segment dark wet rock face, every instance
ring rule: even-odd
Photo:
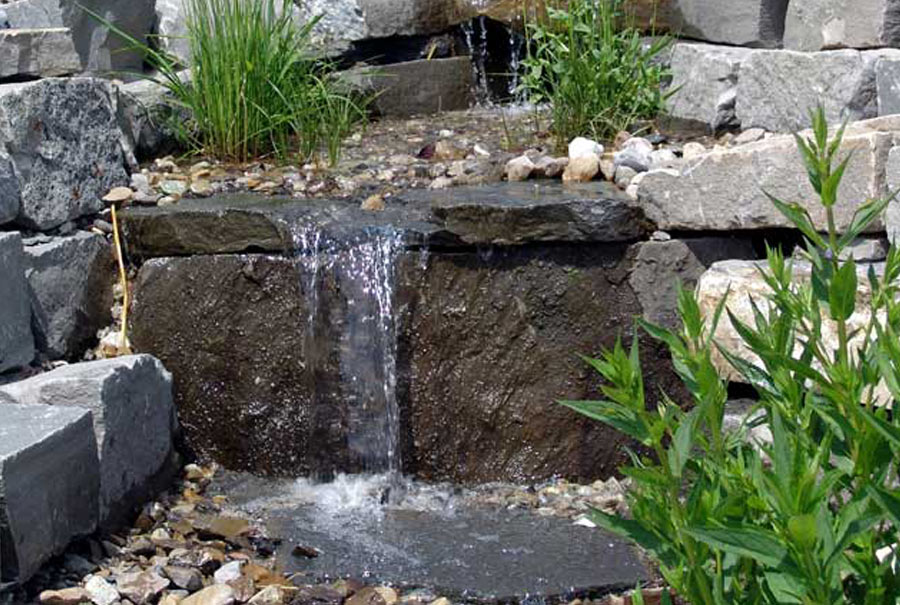
[[[401,367],[408,371],[400,389],[408,425],[407,467],[423,478],[472,483],[497,480],[526,481],[560,475],[582,480],[609,476],[624,459],[622,435],[554,403],[560,399],[582,399],[598,397],[599,377],[577,358],[579,354],[593,355],[613,345],[618,336],[631,340],[633,317],[641,308],[628,283],[624,246],[568,246],[479,254],[450,254],[429,256],[427,267],[405,264],[401,299],[405,300],[401,325]],[[652,394],[675,383],[667,359],[651,346],[643,346],[646,392]]]
[[[644,231],[639,216],[603,187],[568,190],[515,185],[433,192],[409,192],[390,200],[383,212],[366,212],[347,202],[281,200],[236,204],[232,197],[177,209],[130,210],[125,221],[132,256],[199,255],[150,259],[138,273],[133,314],[133,343],[139,351],[155,354],[175,376],[176,400],[188,447],[202,459],[218,461],[230,469],[280,475],[396,470],[399,455],[403,470],[423,478],[467,483],[538,480],[557,475],[585,481],[610,476],[625,457],[622,436],[555,403],[559,399],[597,398],[600,379],[577,355],[596,355],[620,336],[630,343],[635,315],[668,322],[664,310],[674,308],[675,288],[661,285],[696,281],[705,266],[742,247],[722,238],[630,243]],[[648,339],[641,341],[647,395],[651,406],[661,389],[680,397],[667,354]],[[233,254],[250,248],[275,254]]]

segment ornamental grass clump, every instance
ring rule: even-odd
[[[668,72],[657,59],[670,43],[668,38],[660,37],[648,45],[637,28],[629,26],[620,8],[623,0],[565,0],[546,4],[546,16],[526,19],[527,56],[523,62],[522,88],[533,103],[550,105],[553,132],[561,148],[576,136],[586,136],[599,140],[610,138],[618,131],[630,129],[637,120],[655,118],[664,108],[666,96],[661,89]]]
[[[107,26],[144,52],[145,59],[157,72],[153,79],[168,90],[176,107],[188,118],[175,124],[177,132],[195,150],[227,160],[243,161],[273,155],[284,158],[297,153],[303,162],[323,152],[333,164],[338,160],[343,139],[366,118],[365,99],[352,95],[336,77],[331,63],[314,55],[310,37],[316,18],[301,26],[294,22],[292,0],[186,0],[184,7],[189,47],[188,72],[183,72],[177,59],[160,50],[144,44],[106,22]]]
[[[900,419],[894,401],[900,400],[900,251],[892,246],[884,265],[863,270],[841,253],[882,214],[889,200],[871,200],[859,206],[850,225],[839,233],[833,216],[840,182],[850,157],[839,158],[843,127],[830,139],[823,110],[813,113],[813,136],[796,138],[812,185],[827,216],[827,232],[820,233],[804,206],[772,198],[772,202],[806,237],[804,260],[812,277],[795,281],[792,261],[773,248],[759,270],[770,291],[765,299],[753,301],[754,319],[751,326],[729,313],[727,296],[710,317],[703,317],[694,294],[681,289],[678,304],[682,327],[674,331],[640,320],[641,328],[666,346],[691,399],[678,403],[665,396],[656,409],[648,409],[636,344],[628,351],[620,344],[589,362],[605,380],[604,400],[563,403],[628,435],[654,454],[634,454],[622,473],[633,479],[629,519],[593,511],[594,522],[634,541],[650,552],[672,590],[694,605],[747,603],[870,604],[898,603],[900,586],[894,551],[900,538]],[[751,362],[719,347],[720,354],[759,394],[757,409],[736,432],[722,426],[728,391],[713,362],[715,326],[727,317],[754,356]],[[770,443],[749,441],[749,429],[765,425],[773,436]],[[834,346],[822,336],[827,331],[837,334]],[[858,296],[863,280],[869,291]]]

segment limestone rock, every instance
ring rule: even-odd
[[[598,156],[593,154],[579,156],[569,160],[562,176],[563,183],[585,183],[591,181],[600,172],[600,161]]]
[[[232,605],[235,603],[234,590],[228,584],[214,584],[188,597],[182,601],[180,605]]]
[[[872,48],[896,46],[900,43],[900,4],[895,0],[803,0],[789,3],[786,15],[784,35],[784,47],[791,50],[808,51],[838,48]]]
[[[512,159],[507,162],[505,169],[507,180],[511,182],[518,182],[527,180],[535,169],[535,165],[528,156],[523,155]]]
[[[69,75],[80,71],[81,64],[73,43],[71,32],[68,28],[54,28],[50,29],[0,30],[0,79],[17,78],[48,77]]]
[[[148,37],[155,23],[154,0],[88,0],[76,2],[75,0],[60,0],[63,24],[71,29],[75,48],[81,58],[82,65],[86,71],[102,73],[112,70],[128,71],[141,71],[143,67],[143,57],[140,52],[129,48],[129,43],[110,30],[87,11],[91,11],[98,14],[121,30],[141,41],[149,42]]]
[[[737,118],[743,128],[759,127],[774,132],[791,132],[810,126],[809,111],[823,104],[829,122],[839,122],[845,118],[856,120],[875,117],[878,113],[876,66],[879,60],[900,58],[900,49],[884,49],[869,51],[841,50],[810,53],[787,51],[753,51],[741,65],[737,91],[736,110]]]
[[[0,515],[3,519],[3,553],[0,562],[0,582],[23,582],[29,579],[46,559],[61,552],[73,538],[91,533],[97,526],[99,479],[96,442],[92,428],[90,411],[82,408],[8,404],[3,407],[0,417]]]
[[[21,194],[21,205],[17,222],[31,229],[48,230],[71,220],[98,212],[103,206],[101,198],[113,186],[127,183],[126,160],[121,131],[118,125],[115,94],[108,83],[88,78],[48,79],[25,83],[0,85],[0,132],[13,165]],[[0,196],[14,193],[3,187],[2,164],[0,160]]]
[[[85,349],[95,338],[96,332],[112,322],[111,309],[113,301],[114,264],[109,244],[104,236],[82,231],[72,236],[53,238],[45,242],[26,240],[25,255],[25,274],[32,293],[33,321],[38,349],[53,359],[80,359]]]
[[[3,285],[4,294],[0,302],[0,373],[27,365],[33,360],[35,351],[31,323],[31,313],[27,281],[25,279],[25,264],[21,237],[17,232],[0,233],[0,281]]]
[[[714,150],[688,161],[681,171],[657,170],[647,172],[639,187],[639,202],[647,217],[663,230],[719,230],[793,227],[777,210],[763,192],[767,191],[780,199],[804,203],[812,215],[814,223],[825,229],[825,213],[808,182],[806,171],[792,136],[774,136],[764,140],[732,148]],[[892,143],[891,130],[896,126],[882,119],[852,125],[844,139],[842,153],[853,152],[853,157],[848,165],[835,209],[837,227],[841,231],[848,226],[856,209],[864,200],[885,195],[884,169],[887,155]],[[877,220],[870,230],[878,230],[881,226]]]
[[[107,581],[102,577],[98,575],[93,575],[85,584],[85,590],[94,605],[114,605],[120,598],[119,592]]]
[[[672,84],[670,90],[674,92],[667,101],[667,114],[676,119],[704,125],[714,131],[736,125],[735,104],[740,66],[754,52],[748,49],[718,46],[706,44],[680,42],[675,44],[671,60]]]
[[[722,261],[713,265],[700,279],[697,288],[697,296],[701,311],[707,318],[711,317],[716,306],[725,294],[729,293],[727,307],[735,317],[749,325],[754,325],[754,315],[750,300],[754,300],[765,313],[769,307],[766,297],[771,291],[759,274],[759,266],[765,266],[764,261]],[[857,267],[858,275],[857,310],[848,320],[848,332],[855,335],[850,342],[851,346],[858,346],[865,326],[869,319],[868,301],[871,294],[866,276],[869,266],[862,264]],[[755,364],[762,363],[742,340],[726,315],[718,324],[715,334],[716,343],[727,351]],[[826,351],[837,350],[839,339],[836,324],[823,313],[822,326],[822,343]],[[742,378],[714,348],[713,359],[722,376],[730,380],[741,382]],[[809,281],[811,273],[808,263],[794,261],[794,276],[796,281]]]
[[[570,142],[568,146],[568,156],[570,161],[580,157],[589,156],[594,156],[601,157],[604,152],[604,147],[595,141],[582,137],[577,137]]]
[[[74,406],[92,410],[100,463],[100,497],[99,508],[101,525],[113,525],[131,512],[131,508],[152,491],[154,476],[164,470],[172,452],[175,414],[172,398],[172,378],[159,361],[147,354],[68,365],[0,388],[0,396],[22,404],[47,404],[55,407]]]
[[[124,597],[137,604],[142,603],[152,603],[156,601],[161,592],[170,585],[170,581],[162,577],[152,570],[133,572],[122,574],[117,577],[117,588],[119,593]]]

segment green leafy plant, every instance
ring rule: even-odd
[[[655,60],[669,46],[670,40],[662,36],[647,46],[637,29],[623,24],[623,17],[619,10],[621,0],[569,0],[554,7],[548,4],[545,18],[532,18],[526,21],[526,34],[529,52],[523,63],[524,69],[521,86],[534,103],[549,103],[551,109],[552,129],[561,147],[575,136],[590,136],[597,139],[608,138],[620,130],[629,128],[637,119],[653,119],[664,107],[665,95],[661,89],[667,71]]]
[[[898,603],[900,583],[893,556],[900,527],[900,419],[892,402],[900,399],[900,289],[900,251],[892,247],[883,268],[863,271],[851,260],[841,260],[848,244],[883,213],[889,198],[864,202],[841,234],[834,213],[839,185],[850,156],[839,159],[843,128],[830,140],[823,109],[813,113],[813,135],[796,139],[811,182],[827,217],[827,233],[821,234],[803,205],[770,199],[807,237],[802,266],[771,248],[759,271],[770,292],[764,300],[752,300],[753,325],[743,322],[727,309],[728,296],[705,318],[692,292],[679,291],[680,330],[671,330],[640,320],[641,328],[666,345],[691,400],[679,404],[665,396],[656,409],[648,409],[636,344],[628,351],[619,343],[599,358],[586,360],[605,380],[603,401],[562,402],[579,412],[621,431],[652,451],[654,456],[634,455],[622,472],[633,479],[629,519],[594,511],[595,523],[637,542],[653,556],[670,587],[692,604],[771,603]],[[719,353],[759,394],[758,406],[737,431],[723,428],[727,392],[713,359],[715,328],[726,316],[755,357],[747,360],[719,347]],[[770,442],[751,439],[750,429],[769,428]],[[824,332],[837,333],[836,344],[828,346]]]
[[[292,20],[292,0],[186,0],[185,5],[189,45],[188,74],[182,71],[177,59],[132,37],[97,15],[108,27],[144,53],[145,59],[158,73],[152,79],[167,89],[176,107],[183,110],[188,119],[178,126],[178,133],[196,150],[230,160],[244,161],[267,155],[285,157],[296,151],[302,160],[311,159],[323,150],[333,164],[338,160],[343,139],[366,118],[366,100],[347,92],[347,86],[336,78],[331,64],[315,56],[311,44],[311,32],[317,21],[311,20],[301,27]]]

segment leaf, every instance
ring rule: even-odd
[[[867,201],[856,210],[850,225],[838,241],[838,249],[843,249],[858,237],[874,221],[883,213],[887,206],[900,192],[899,189],[889,196],[883,199]]]
[[[732,553],[739,556],[753,558],[767,566],[776,568],[783,564],[787,556],[787,550],[773,532],[750,526],[737,526],[735,527],[692,527],[685,530],[689,535],[713,548]]]
[[[869,486],[869,493],[870,496],[890,518],[892,523],[896,526],[900,527],[900,495],[895,491],[890,491],[878,486]]]
[[[609,514],[597,509],[592,508],[590,518],[597,526],[634,542],[652,553],[663,563],[667,565],[673,564],[674,560],[667,545],[654,534],[637,521]]]
[[[684,418],[683,418],[675,433],[669,452],[669,460],[670,470],[674,478],[681,478],[684,467],[690,456],[694,430],[699,414],[699,408],[696,408]]]
[[[836,321],[847,321],[855,310],[858,281],[855,262],[851,259],[838,268],[829,287],[829,305],[831,318]]]
[[[805,514],[803,515],[796,515],[791,517],[788,522],[788,531],[794,541],[804,550],[809,550],[813,548],[816,542],[817,537],[816,518],[814,514]]]
[[[782,214],[789,220],[811,241],[819,248],[827,248],[826,242],[818,232],[812,222],[806,209],[796,203],[787,203],[780,200],[767,192],[763,192]]]

